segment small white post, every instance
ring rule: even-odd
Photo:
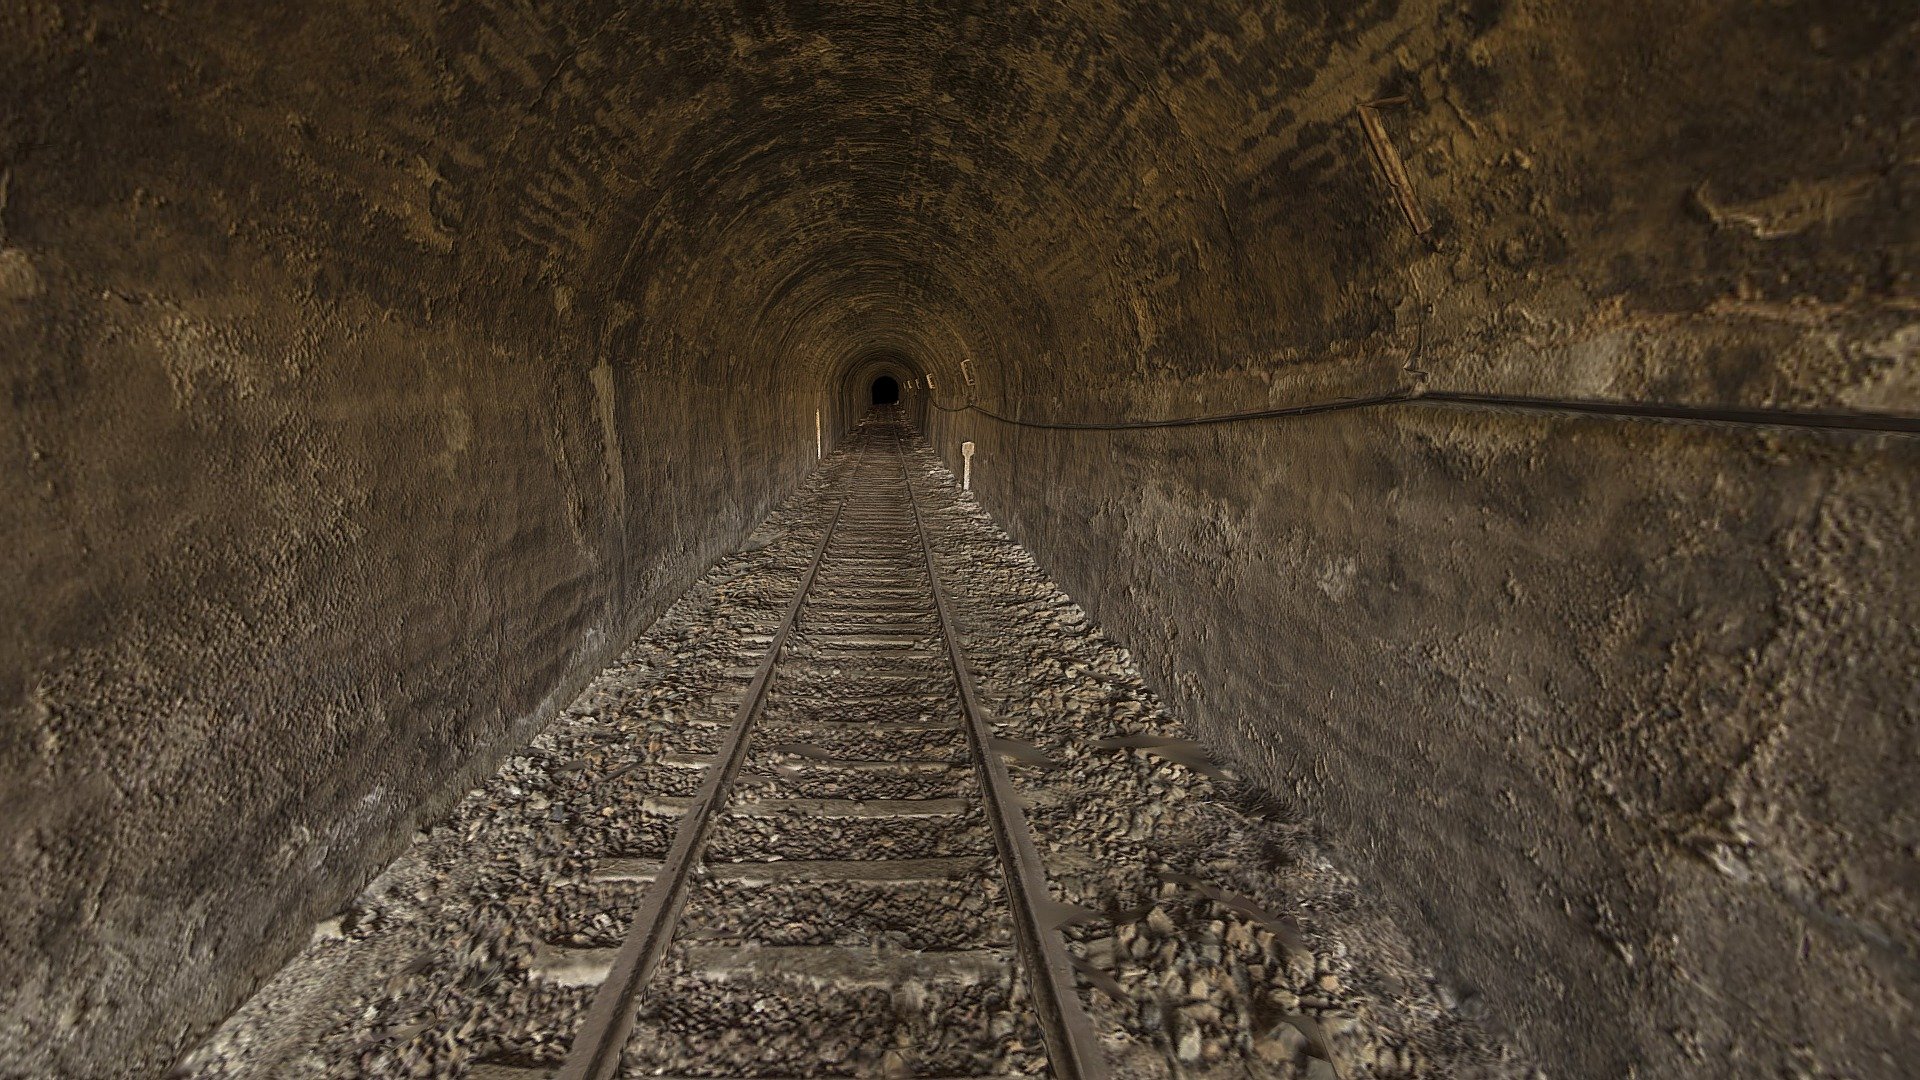
[[[823,457],[823,447],[822,432],[821,411],[816,409],[815,423],[816,445],[816,459]]]
[[[964,441],[961,448],[963,457],[963,490],[970,491],[972,461],[975,453],[975,444],[971,441]]]

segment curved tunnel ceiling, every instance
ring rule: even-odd
[[[1911,448],[1813,442],[1774,447],[1772,434],[1420,405],[1317,419],[1090,436],[1030,422],[1192,418],[1403,391],[1411,378],[1465,394],[1906,414],[1917,411],[1914,4],[1655,0],[958,0],[415,0],[300,5],[76,3],[0,11],[0,339],[18,467],[8,471],[13,651],[0,650],[0,711],[21,719],[26,762],[6,786],[47,843],[15,846],[3,876],[35,890],[0,913],[0,941],[47,941],[20,985],[45,1031],[88,1030],[63,1048],[75,1076],[108,1073],[216,1018],[401,846],[449,778],[533,730],[573,686],[801,485],[879,373],[935,385],[904,400],[943,454],[974,441],[979,501],[1141,658],[1203,734],[1270,787],[1302,794],[1439,957],[1571,1075],[1687,1074],[1666,1038],[1675,999],[1717,1030],[1788,1015],[1764,1037],[1910,1055],[1906,1030],[1854,1006],[1890,998],[1875,969],[1799,951],[1800,913],[1761,937],[1735,884],[1678,882],[1645,853],[1694,841],[1646,833],[1754,770],[1752,750],[1691,713],[1762,611],[1781,611],[1778,657],[1738,665],[1755,701],[1796,685],[1804,759],[1768,779],[1790,807],[1779,866],[1845,867],[1860,892],[1815,920],[1910,944],[1909,836],[1890,833],[1910,755],[1831,703],[1908,689],[1912,647],[1887,629],[1911,610]],[[1625,932],[1663,951],[1668,903],[1728,914],[1697,938],[1701,982],[1594,967],[1594,931],[1563,901],[1589,895],[1653,913]],[[1799,954],[1761,1008],[1717,1000]],[[1781,903],[1824,894],[1820,879],[1787,877]],[[1787,636],[1820,627],[1844,663]],[[1841,615],[1843,594],[1907,605]],[[1487,864],[1431,888],[1469,848]],[[1527,978],[1584,977],[1564,998]],[[205,912],[206,939],[168,919]],[[1543,869],[1535,851],[1582,852]]]
[[[1093,5],[996,5],[960,15],[905,11],[891,2],[831,5],[752,5],[725,22],[696,4],[654,5],[568,25],[593,25],[553,64],[513,143],[516,167],[496,170],[485,200],[502,234],[536,240],[579,307],[672,314],[671,331],[713,353],[703,377],[753,381],[768,388],[823,386],[851,354],[888,347],[956,383],[958,358],[971,356],[999,393],[1060,389],[1059,365],[1032,360],[1072,355],[1148,370],[1172,329],[1204,323],[1222,366],[1326,330],[1330,269],[1348,259],[1303,241],[1284,157],[1291,97],[1310,76],[1314,37],[1357,30],[1391,9],[1367,4],[1317,24],[1289,13],[1183,3],[1124,12]],[[645,319],[637,353],[658,353],[665,320]],[[1336,205],[1332,209],[1364,217],[1378,207]],[[1209,360],[1183,354],[1183,369]]]

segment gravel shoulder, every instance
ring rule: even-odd
[[[1130,659],[988,517],[924,446],[913,447],[908,465],[972,668],[1026,804],[1094,1019],[1121,1077],[1529,1077],[1536,1074],[1480,1029],[1472,1006],[1423,970],[1394,925],[1314,840],[1312,828],[1207,760],[1144,684]],[[563,1055],[593,988],[535,976],[558,950],[617,946],[646,881],[608,879],[593,868],[663,854],[698,775],[687,759],[710,752],[800,575],[848,461],[842,453],[678,601],[572,704],[338,914],[315,928],[310,944],[180,1065],[188,1077],[468,1077],[479,1063],[553,1066]],[[636,1076],[672,1066],[688,1075],[768,1077],[846,1045],[831,1074],[893,1076],[888,1060],[865,1065],[855,1051],[874,1016],[912,1011],[921,1060],[967,1075],[1040,1073],[1046,1067],[1017,985],[821,986],[812,1007],[744,972],[719,983],[681,965],[662,974],[676,989],[643,1011],[642,1024],[694,1049],[632,1062]],[[703,942],[749,938],[786,947],[870,944],[884,956],[928,949],[1005,948],[1008,936],[996,889],[967,894],[930,884],[711,881],[699,884],[682,928]],[[709,854],[718,859],[831,858],[851,841],[901,859],[992,852],[976,810],[890,823],[852,817],[861,801],[967,796],[966,784],[891,781],[859,774],[807,779],[781,795],[832,801],[835,815],[791,827],[780,816],[734,817]],[[776,701],[767,719],[814,723],[813,744],[857,737],[915,759],[961,756],[953,736],[914,727],[941,718],[910,708],[866,713],[888,727],[850,734]],[[818,661],[835,644],[799,636],[794,654]],[[743,1038],[746,1019],[778,1036]]]

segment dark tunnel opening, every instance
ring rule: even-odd
[[[1350,1074],[1612,1076],[1907,1075],[1920,957],[1920,754],[1920,575],[1920,232],[1911,228],[1920,4],[1873,0],[1760,19],[1738,0],[1333,3],[1299,0],[446,4],[181,5],[160,20],[127,3],[11,4],[0,59],[0,411],[14,465],[0,471],[0,607],[0,882],[0,1076],[164,1075],[196,1043],[196,1076],[461,1072],[495,1051],[533,1080],[583,1021],[615,919],[711,776],[778,817],[714,796],[715,859],[770,859],[686,894],[699,963],[666,933],[674,1011],[604,1010],[644,1034],[595,1061],[669,1075],[751,1076],[762,1060],[938,1076],[1037,1071],[1032,1002],[1083,994],[1124,1069],[1304,1072],[1303,1038]],[[1151,924],[1074,925],[970,891],[1021,832],[984,824],[979,783],[1007,766],[1036,801],[1037,856],[1089,910],[1159,904]],[[1269,805],[1299,849],[1230,860],[1228,818],[1171,813],[1203,752],[1235,776],[1182,806]],[[980,743],[945,688],[923,718],[913,688],[958,674],[973,649],[983,694],[1039,736],[1027,756]],[[712,755],[748,662],[798,743],[741,734],[737,775]],[[456,924],[501,976],[465,981],[437,962],[384,990],[386,956],[444,956]],[[827,575],[846,620],[804,605],[797,574],[849,508]],[[1030,985],[1022,939],[1094,966]],[[797,647],[760,631],[792,607]],[[1335,1014],[1322,1040],[1284,1018]],[[953,581],[952,631],[929,590]]]

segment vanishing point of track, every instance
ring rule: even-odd
[[[793,595],[706,770],[641,905],[558,1075],[563,1080],[607,1080],[618,1075],[649,986],[672,946],[711,832],[735,803],[737,783],[786,653],[806,618],[824,624],[846,645],[848,661],[881,666],[932,638],[944,659],[946,695],[956,700],[970,765],[1003,881],[1018,970],[1024,979],[1052,1073],[1062,1080],[1093,1080],[1107,1075],[1104,1057],[1082,1004],[1060,931],[1045,917],[1050,901],[1045,874],[966,662],[938,565],[908,472],[900,419],[875,418],[862,427],[864,452],[851,470]],[[911,816],[910,800],[876,800],[867,817]],[[794,1061],[791,1075],[812,1075],[807,1062]],[[791,808],[830,800],[785,800]],[[889,444],[892,454],[876,452],[875,444]]]

